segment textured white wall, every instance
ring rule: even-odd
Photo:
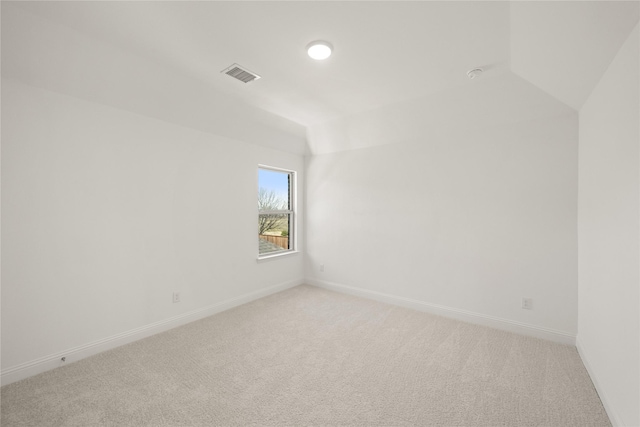
[[[351,134],[353,145],[365,148],[314,156],[307,160],[307,275],[309,279],[359,288],[560,332],[575,337],[577,325],[577,114],[569,112],[557,116],[483,127],[477,119],[475,128],[467,128],[467,121],[460,121],[457,129],[433,132],[430,117],[406,119],[401,110],[390,110],[383,128],[402,122],[403,142],[377,140],[369,147],[364,133]],[[534,311],[521,309],[521,297],[534,298]],[[499,107],[487,100],[496,114]],[[316,129],[316,135],[322,134],[323,129]],[[502,108],[511,108],[506,101]]]
[[[257,264],[257,164],[266,164],[298,171],[299,189],[304,186],[304,162],[301,156],[222,137],[26,85],[13,80],[2,80],[2,369],[6,369],[272,286],[303,279],[303,259],[300,254]],[[181,292],[182,303],[172,304],[173,291]]]
[[[640,426],[640,253],[639,244],[640,222],[640,180],[639,83],[638,28],[637,25],[580,111],[579,172],[579,320],[578,345],[613,422],[629,426]]]

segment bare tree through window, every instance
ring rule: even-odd
[[[258,204],[258,229],[259,255],[264,255],[293,250],[292,240],[293,230],[293,182],[294,172],[264,167],[259,167]]]

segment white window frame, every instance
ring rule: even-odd
[[[289,209],[281,210],[264,210],[258,209],[258,220],[260,215],[269,214],[284,214],[289,215],[289,249],[284,249],[280,251],[267,253],[268,254],[260,254],[259,249],[259,243],[258,241],[257,256],[258,261],[268,259],[275,258],[296,253],[296,231],[297,227],[296,214],[296,200],[295,196],[296,182],[296,171],[260,164],[258,164],[257,175],[257,190],[259,191],[260,187],[259,172],[261,169],[289,174]]]

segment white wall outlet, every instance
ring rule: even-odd
[[[320,264],[319,268],[320,272],[324,272],[324,264]]]
[[[178,292],[174,292],[173,295],[173,303],[179,303],[180,301],[180,293]]]
[[[522,298],[522,309],[526,309],[531,310],[533,309],[533,302],[532,298]]]

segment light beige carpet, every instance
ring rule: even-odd
[[[1,388],[1,426],[14,426],[424,426],[606,426],[611,424],[574,347],[486,328],[307,286],[300,286],[190,324]]]

